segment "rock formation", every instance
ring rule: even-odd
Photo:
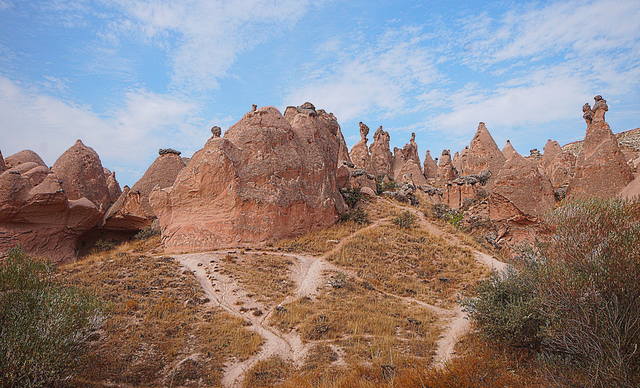
[[[439,158],[437,174],[436,175],[436,180],[438,184],[443,185],[452,180],[456,178],[457,174],[456,170],[453,166],[450,154],[450,150],[443,150],[440,158]]]
[[[632,171],[619,148],[618,141],[612,133],[609,126],[605,120],[605,114],[608,109],[606,101],[600,96],[596,96],[593,110],[586,103],[583,107],[583,117],[587,124],[586,134],[582,150],[576,161],[574,176],[570,182],[567,194],[572,198],[589,197],[598,197],[605,198],[615,196],[633,180]]]
[[[10,157],[5,158],[5,164],[7,169],[15,167],[21,164],[29,162],[36,163],[37,165],[46,166],[46,165],[39,155],[33,151],[29,150],[24,150],[14,154],[9,156]]]
[[[480,123],[467,151],[461,157],[460,165],[463,170],[458,173],[465,175],[479,174],[484,171],[489,170],[495,176],[505,162],[505,158],[503,154],[497,146],[494,140],[483,122]]]
[[[344,138],[343,134],[339,128],[338,133],[338,135],[337,135],[339,143],[339,147],[338,158],[339,162],[346,162],[350,164],[352,164],[352,162],[349,155],[349,151]]]
[[[381,125],[374,134],[374,140],[370,148],[370,162],[368,170],[377,177],[392,176],[392,172],[393,156],[390,150],[390,136],[388,132],[384,131]]]
[[[429,150],[427,150],[425,156],[424,164],[423,168],[423,172],[426,179],[434,179],[437,177],[438,171],[438,166],[437,164],[432,157]]]
[[[103,168],[109,194],[110,203],[114,203],[119,197],[122,191],[116,177],[115,171],[113,172],[106,168]]]
[[[549,179],[554,189],[568,185],[573,173],[576,158],[569,152],[562,149],[557,141],[549,139],[545,145],[543,154],[539,165],[541,170]]]
[[[125,189],[104,217],[104,223],[103,228],[110,230],[122,230],[133,231],[142,229],[150,225],[156,217],[154,212],[149,203],[149,196],[154,189],[162,189],[172,186],[175,181],[178,174],[185,166],[179,151],[170,152],[166,152],[166,149],[161,149],[157,158],[146,171],[142,178],[135,183],[131,188],[125,187]]]
[[[77,140],[75,144],[62,154],[53,165],[51,169],[54,174],[62,181],[62,187],[68,199],[73,200],[86,198],[95,204],[104,214],[111,204],[109,189],[106,181],[102,164],[98,155],[93,149],[84,145],[81,140]]]
[[[30,254],[47,258],[55,262],[69,260],[75,257],[77,250],[78,238],[85,232],[95,226],[100,217],[99,209],[88,198],[69,199],[63,188],[61,180],[45,166],[33,161],[41,161],[40,157],[30,152],[21,154],[21,156],[28,155],[27,161],[7,170],[0,174],[0,253],[19,245]]]
[[[510,141],[511,140],[507,140],[504,147],[503,148],[502,152],[506,160],[507,160],[517,155],[520,156],[518,152],[514,149]]]
[[[360,136],[361,138],[359,142],[355,144],[351,151],[349,155],[352,163],[358,168],[366,169],[369,165],[370,158],[367,143],[367,136],[369,132],[369,128],[364,123],[360,122],[359,125]]]
[[[6,167],[4,159],[0,150],[0,173],[1,173],[6,170]]]
[[[211,129],[212,137],[217,138],[221,137],[222,130],[221,129],[219,126],[213,126]]]
[[[632,200],[633,199],[640,199],[640,174],[638,174],[633,181],[632,181],[626,186],[621,190],[620,195],[621,198]]]
[[[428,184],[423,174],[420,164],[417,147],[415,140],[415,133],[412,133],[410,141],[402,149],[394,148],[393,171],[393,178],[398,183],[410,183],[417,186]]]
[[[288,107],[284,116],[274,107],[261,108],[247,114],[220,138],[210,138],[203,148],[194,154],[186,168],[182,169],[172,187],[153,191],[150,197],[150,202],[159,219],[162,230],[162,241],[167,251],[199,251],[231,246],[253,245],[297,235],[332,224],[345,205],[336,186],[336,175],[339,147],[338,132],[339,126],[334,116],[305,103],[299,107]]]
[[[491,195],[497,194],[503,197],[509,201],[524,214],[539,217],[543,216],[546,212],[553,208],[555,201],[554,192],[550,182],[547,177],[543,176],[539,171],[536,163],[521,156],[516,154],[509,159],[491,182]]]

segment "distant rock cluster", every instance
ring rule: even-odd
[[[604,117],[609,108],[604,98],[596,95],[593,106],[584,104],[582,114],[587,126],[585,140],[562,147],[554,140],[547,140],[542,153],[535,149],[527,156],[520,155],[508,140],[500,151],[484,122],[480,122],[469,145],[456,153],[445,149],[437,159],[427,150],[421,163],[414,133],[403,148],[390,149],[390,135],[380,125],[373,135],[373,142],[369,145],[370,128],[364,122],[359,123],[360,139],[349,151],[335,116],[309,103],[287,107],[283,115],[275,108],[254,106],[241,120],[222,134],[221,127],[213,126],[207,143],[189,159],[181,157],[179,151],[169,148],[159,150],[159,155],[137,183],[121,191],[114,172],[103,167],[97,153],[79,140],[49,168],[36,153],[27,149],[5,158],[0,154],[0,253],[18,244],[31,253],[62,261],[75,258],[86,235],[97,231],[133,233],[158,222],[164,246],[168,252],[200,251],[265,243],[297,235],[332,224],[347,209],[340,191],[355,189],[374,197],[381,187],[398,187],[381,194],[410,202],[416,202],[415,190],[421,191],[429,202],[463,210],[472,219],[486,219],[503,226],[499,239],[507,228],[534,224],[560,201],[569,198],[622,196],[628,198],[640,195],[640,128],[614,135]]]

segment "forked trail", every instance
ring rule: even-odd
[[[295,290],[278,303],[271,306],[267,306],[259,302],[235,280],[221,272],[221,261],[225,255],[236,251],[226,250],[203,253],[183,254],[174,256],[182,265],[194,274],[212,305],[218,306],[247,322],[248,328],[261,336],[264,342],[259,352],[245,360],[232,363],[226,367],[221,383],[226,387],[241,387],[247,371],[258,362],[274,356],[291,361],[296,365],[302,365],[310,346],[315,342],[304,343],[295,331],[284,333],[277,328],[269,324],[269,318],[278,307],[306,297],[314,298],[322,284],[326,281],[327,271],[339,271],[362,281],[353,271],[333,265],[326,260],[355,237],[388,221],[388,219],[381,219],[359,230],[344,238],[329,251],[320,256],[315,256],[268,251],[251,251],[251,253],[285,256],[294,259],[291,269],[290,276],[295,285]],[[433,362],[435,366],[441,366],[453,356],[455,346],[459,339],[469,331],[470,325],[464,313],[459,306],[453,309],[446,309],[426,303],[414,298],[396,295],[376,288],[376,291],[405,303],[418,305],[438,315],[447,322],[437,343]],[[399,209],[408,210],[417,216],[421,228],[436,236],[445,236],[450,240],[455,238],[428,221],[424,215],[416,209],[390,202]],[[498,271],[504,270],[507,265],[490,256],[478,251],[473,251],[477,261]],[[263,314],[255,314],[257,310]]]

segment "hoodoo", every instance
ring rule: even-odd
[[[479,174],[488,170],[495,176],[505,162],[506,158],[500,150],[486,127],[485,123],[480,122],[476,132],[470,144],[468,149],[461,158],[461,167],[463,171],[459,172],[463,175],[468,175]]]
[[[368,170],[377,177],[392,177],[392,172],[393,156],[390,150],[390,136],[388,132],[384,131],[381,125],[374,134],[374,140],[370,147],[370,164]]]

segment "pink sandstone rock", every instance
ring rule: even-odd
[[[524,214],[539,217],[543,216],[546,212],[553,208],[555,201],[553,189],[548,179],[540,173],[536,163],[523,157],[516,153],[509,158],[492,181],[490,189],[492,194],[500,195],[512,203],[518,210]]]
[[[438,168],[436,178],[437,183],[441,186],[445,185],[448,182],[456,178],[457,174],[455,169],[453,166],[450,154],[450,150],[443,150],[438,162]]]
[[[638,174],[629,184],[622,189],[619,195],[621,198],[631,200],[636,199],[640,199],[640,174]]]
[[[338,135],[337,135],[339,143],[339,147],[338,158],[339,162],[346,162],[350,164],[352,164],[352,162],[349,155],[349,151],[344,138],[343,134],[339,128],[338,133]]]
[[[52,167],[52,171],[58,178],[62,180],[62,186],[69,200],[74,200],[82,198],[86,198],[93,202],[102,213],[106,212],[111,204],[109,189],[106,181],[102,164],[98,155],[93,149],[84,145],[81,140],[77,140],[75,144],[62,154],[57,160]]]
[[[374,140],[370,147],[370,162],[368,170],[377,177],[392,177],[392,172],[393,156],[390,150],[390,136],[388,132],[384,131],[381,125],[376,131],[374,135]]]
[[[369,166],[370,160],[369,152],[367,144],[367,136],[369,132],[369,128],[364,123],[360,122],[359,124],[360,136],[361,138],[359,142],[355,144],[351,151],[349,155],[351,160],[355,167],[365,169]]]
[[[145,172],[141,179],[136,182],[131,189],[125,186],[125,189],[116,201],[105,215],[103,228],[113,230],[124,230],[133,231],[142,229],[151,225],[156,216],[149,202],[149,196],[154,189],[162,189],[172,186],[175,181],[178,174],[185,166],[179,152],[162,152]]]
[[[608,198],[618,195],[623,188],[629,184],[633,179],[632,171],[620,149],[617,141],[605,119],[605,113],[608,109],[606,102],[601,96],[595,96],[594,108],[590,109],[587,103],[583,108],[583,117],[588,125],[582,151],[576,160],[575,173],[569,184],[567,195],[572,198],[596,197],[603,198]]]
[[[115,202],[119,197],[122,192],[119,183],[116,178],[115,171],[113,172],[106,168],[103,168],[109,194],[109,198],[111,203],[115,203]]]
[[[5,163],[4,159],[0,150],[0,173],[1,173],[7,169]]]
[[[434,179],[437,177],[438,167],[437,163],[434,160],[431,155],[429,150],[427,150],[425,156],[424,164],[423,168],[423,172],[426,179]]]
[[[505,157],[497,146],[494,140],[483,122],[480,122],[476,132],[470,144],[468,151],[461,155],[461,163],[462,170],[459,174],[468,175],[479,174],[489,169],[494,177],[505,162]]]
[[[173,187],[152,191],[149,201],[160,222],[164,247],[169,252],[210,250],[231,246],[254,245],[302,234],[314,229],[325,227],[336,221],[338,212],[346,208],[336,185],[336,173],[339,149],[338,124],[334,116],[321,110],[316,111],[312,104],[306,103],[299,107],[288,107],[284,116],[274,107],[265,107],[248,113],[227,131],[222,138],[211,138],[202,149],[196,152],[187,165],[178,175]]]
[[[415,141],[415,133],[412,133],[410,141],[402,149],[394,148],[393,171],[393,179],[398,183],[410,183],[416,186],[424,185],[428,184],[422,172],[418,155],[417,145]]]
[[[29,150],[24,150],[9,156],[5,160],[6,168],[11,168],[27,162],[32,162],[46,167],[46,165],[39,155],[33,151]]]
[[[567,151],[563,151],[558,142],[549,139],[545,145],[543,155],[539,163],[539,167],[543,174],[549,178],[553,188],[558,188],[568,185],[572,177],[576,159],[574,155]]]
[[[514,148],[511,143],[510,140],[507,140],[504,147],[503,148],[502,152],[506,160],[508,160],[516,155],[521,156]]]

